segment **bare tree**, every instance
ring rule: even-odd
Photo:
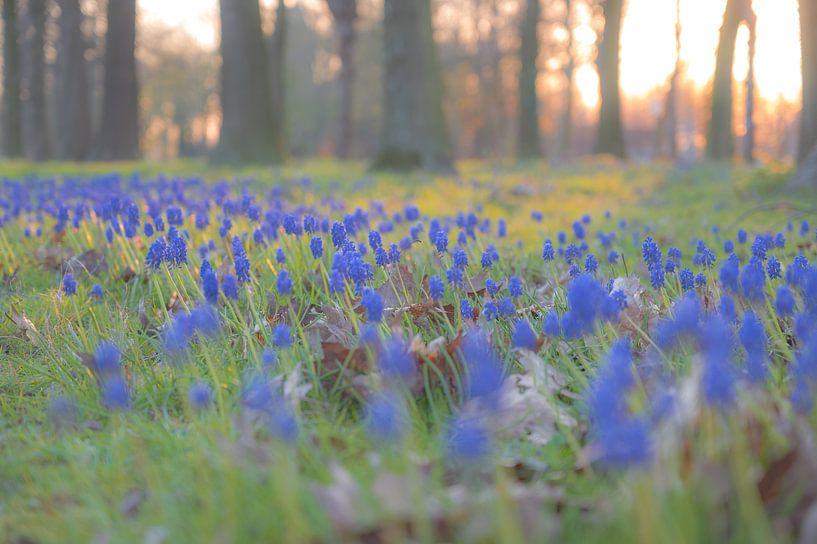
[[[16,0],[3,0],[2,10],[3,30],[4,34],[3,45],[3,114],[2,121],[3,155],[14,158],[22,155],[22,141],[20,87],[20,72],[18,34],[18,13]]]
[[[563,68],[563,72],[565,84],[562,113],[559,126],[558,147],[558,156],[564,159],[570,156],[572,141],[574,98],[575,85],[574,76],[576,62],[574,48],[572,12],[573,12],[573,0],[564,0],[564,16],[562,24],[567,34],[567,40],[565,45],[566,53],[566,62]]]
[[[814,31],[817,26],[817,0],[799,0],[802,71],[802,107],[800,117],[800,126],[798,148],[799,167],[790,181],[790,186],[799,187],[809,186],[817,189],[817,35]]]
[[[60,8],[59,24],[58,53],[56,65],[56,127],[55,158],[63,160],[85,160],[90,150],[91,136],[88,77],[88,72],[85,58],[86,44],[82,32],[83,15],[79,0],[57,0]]]
[[[798,161],[803,161],[817,142],[817,31],[817,0],[799,0],[802,71],[802,108],[800,118],[800,126],[797,156]]]
[[[21,91],[24,151],[26,157],[33,161],[42,161],[47,159],[49,155],[48,127],[45,94],[45,61],[44,57],[46,10],[46,0],[26,0],[22,14],[22,79]]]
[[[681,0],[676,0],[675,11],[675,57],[674,68],[670,78],[670,82],[663,113],[660,133],[658,139],[659,155],[668,157],[672,159],[677,159],[678,155],[677,137],[678,127],[678,119],[677,109],[681,69],[681,35],[680,8]]]
[[[755,133],[754,116],[755,82],[754,69],[756,34],[756,16],[752,7],[752,0],[745,0],[743,18],[746,22],[749,33],[748,44],[748,70],[745,87],[745,135],[743,141],[743,158],[745,163],[750,164],[754,162]]]
[[[108,2],[107,13],[107,28],[105,40],[103,98],[100,127],[96,137],[93,155],[97,160],[128,160],[136,158],[139,154],[138,92],[135,55],[136,25],[136,0],[116,0]]]
[[[519,75],[518,90],[519,95],[518,122],[517,156],[521,158],[529,158],[541,156],[538,108],[538,99],[536,85],[538,71],[537,62],[539,47],[538,27],[541,16],[541,8],[539,0],[526,0],[526,9],[522,17],[520,25],[520,35],[521,41],[519,54],[521,67]]]
[[[385,0],[383,21],[384,37],[384,109],[380,148],[372,166],[377,169],[411,169],[420,167],[437,170],[452,171],[451,145],[442,106],[442,95],[443,91],[433,34],[430,0]]]
[[[338,40],[338,48],[341,65],[339,80],[340,87],[338,111],[338,123],[335,152],[338,159],[347,159],[351,156],[352,142],[352,115],[353,93],[355,75],[354,54],[354,48],[356,40],[357,0],[327,0],[334,22],[335,33]]]
[[[707,158],[717,160],[730,160],[734,152],[733,120],[732,73],[737,32],[742,18],[741,3],[745,0],[727,0],[723,21],[720,31],[716,60],[715,72],[713,81],[711,111],[707,135],[706,154]]]
[[[600,84],[600,96],[601,100],[598,129],[594,152],[601,154],[606,153],[622,158],[626,155],[621,116],[621,104],[619,82],[620,38],[623,16],[624,0],[605,0],[602,4],[604,19],[604,28],[598,48],[598,68]]]
[[[275,27],[271,39],[270,86],[272,121],[273,127],[277,127],[276,133],[276,148],[282,158],[287,152],[286,129],[286,83],[285,74],[287,53],[288,11],[285,0],[279,0],[276,9]]]
[[[281,161],[281,151],[278,147],[281,127],[274,125],[269,75],[258,0],[220,0],[221,38],[221,94],[222,122],[217,157],[226,161],[275,162]]]

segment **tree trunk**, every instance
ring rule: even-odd
[[[22,84],[21,88],[23,123],[23,133],[25,156],[29,159],[36,162],[47,160],[49,154],[48,130],[45,95],[45,61],[44,57],[46,6],[46,0],[27,0],[24,4],[22,33]]]
[[[340,91],[339,96],[337,137],[335,147],[335,152],[338,159],[347,159],[351,156],[352,142],[352,114],[354,79],[355,79],[354,48],[356,38],[357,0],[327,0],[334,20],[335,32],[338,39],[339,56],[341,61],[341,68],[339,76]]]
[[[442,106],[442,84],[433,36],[430,0],[384,0],[384,110],[380,149],[373,163],[374,169],[395,169],[406,170],[421,167],[434,170],[453,171],[451,145]]]
[[[799,0],[802,67],[802,108],[800,118],[800,126],[797,157],[799,162],[805,160],[817,142],[817,4],[817,0]]]
[[[719,42],[717,51],[715,72],[713,82],[711,111],[708,130],[706,153],[707,158],[715,160],[731,160],[734,152],[733,120],[732,103],[732,72],[737,31],[741,20],[741,0],[727,0],[723,21],[720,31]]]
[[[680,11],[680,0],[676,0],[675,33],[675,59],[674,68],[670,78],[670,86],[666,98],[666,102],[664,112],[664,129],[663,134],[659,135],[659,141],[664,142],[660,149],[659,154],[670,158],[674,160],[678,158],[677,134],[678,130],[677,113],[678,89],[680,81],[681,65],[681,34]]]
[[[745,88],[745,134],[743,142],[743,158],[745,163],[750,164],[754,163],[754,153],[755,141],[754,132],[755,128],[754,123],[754,98],[755,86],[754,65],[756,33],[756,17],[751,5],[751,0],[746,0],[744,19],[747,24],[749,32],[748,47],[748,70]]]
[[[4,38],[3,43],[3,111],[2,122],[3,154],[9,158],[16,158],[22,156],[22,137],[21,118],[19,45],[18,41],[17,10],[16,0],[3,0],[2,13]]]
[[[575,57],[573,49],[572,2],[571,0],[565,0],[564,5],[565,12],[564,16],[563,25],[567,33],[567,41],[565,45],[567,56],[567,62],[563,69],[565,84],[563,103],[563,108],[559,126],[558,149],[558,158],[563,159],[567,159],[571,156],[572,142],[574,98],[574,85]]]
[[[222,122],[217,157],[224,161],[279,162],[281,158],[279,143],[281,127],[274,125],[270,87],[271,79],[269,75],[258,0],[220,0],[221,38],[221,98]]]
[[[272,45],[270,69],[270,82],[271,110],[273,127],[278,127],[275,132],[276,140],[276,149],[281,157],[287,155],[286,126],[286,87],[285,82],[286,58],[286,46],[288,30],[288,14],[285,0],[279,0],[277,4],[275,26],[271,39]]]
[[[105,41],[103,99],[100,128],[97,134],[93,156],[98,160],[132,160],[139,156],[138,97],[135,55],[134,57],[136,30],[135,26],[136,6],[135,0],[116,0],[108,2],[107,29]]]
[[[541,156],[538,108],[538,99],[536,87],[537,74],[538,40],[538,26],[541,14],[539,0],[527,0],[525,13],[522,18],[520,26],[520,68],[518,88],[519,93],[517,154],[518,158],[531,158]]]
[[[88,73],[85,59],[86,45],[81,28],[83,17],[79,0],[57,0],[60,8],[58,52],[56,71],[56,85],[57,93],[55,158],[62,160],[70,160],[79,161],[87,158],[90,150],[91,132],[89,101]]]
[[[611,154],[620,158],[625,158],[626,154],[622,126],[619,81],[620,38],[623,15],[623,0],[607,0],[602,4],[605,24],[601,40],[598,47],[598,67],[600,83],[600,95],[601,99],[598,130],[594,151],[598,154]]]

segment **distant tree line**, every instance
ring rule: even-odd
[[[590,13],[598,37],[593,55],[599,78],[599,105],[589,152],[628,157],[619,80],[619,56],[623,22],[627,7],[625,0],[328,0],[324,7],[331,34],[301,32],[319,26],[313,19],[320,17],[296,3],[277,2],[271,11],[261,7],[258,0],[219,0],[220,61],[181,38],[159,34],[163,29],[137,24],[137,0],[2,0],[3,48],[2,155],[33,160],[126,160],[141,157],[140,143],[153,134],[169,135],[173,126],[180,155],[208,153],[217,161],[276,163],[290,154],[324,153],[320,143],[305,144],[305,137],[329,131],[329,147],[340,159],[361,156],[356,140],[363,129],[373,143],[366,151],[375,168],[450,170],[465,144],[476,155],[569,158],[577,136],[575,77],[579,50],[573,37],[578,12]],[[755,158],[754,14],[750,0],[727,0],[721,25],[705,130],[705,156],[717,160],[731,160],[736,154],[733,66],[739,26],[749,29],[749,72],[742,95],[745,132],[739,154],[749,163]],[[800,0],[803,90],[796,159],[817,161],[817,0]],[[679,157],[682,0],[676,0],[676,59],[653,138],[656,156]],[[543,74],[552,76],[554,58],[563,82],[557,117],[544,115],[541,81]],[[453,105],[469,109],[467,128],[452,111],[448,95],[465,91],[445,84],[464,70],[476,77],[464,79],[474,98]],[[455,39],[440,38],[434,21],[447,10],[469,15],[445,28]],[[332,59],[323,63],[325,73],[316,73],[316,63],[306,63],[301,55],[315,55],[319,47],[331,51]],[[375,76],[379,84],[361,97],[358,79],[363,72],[370,83]],[[367,106],[367,123],[359,121],[362,99]],[[297,82],[309,79],[310,93],[302,92]],[[318,111],[333,111],[331,123]],[[543,126],[554,136],[545,142]],[[567,38],[550,39],[558,31]]]

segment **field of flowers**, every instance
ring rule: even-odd
[[[555,169],[542,164],[464,164],[458,179],[368,174],[361,166],[314,162],[275,170],[210,170],[198,163],[170,165],[161,173],[140,164],[79,170],[71,166],[6,166],[0,191],[0,542],[566,542],[817,542],[817,420],[813,405],[817,370],[817,195],[785,191],[786,172],[705,166],[687,170],[595,163]]]

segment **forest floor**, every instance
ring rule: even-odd
[[[810,398],[817,368],[817,270],[794,257],[816,258],[817,194],[786,190],[787,168],[627,166],[597,161],[556,168],[541,164],[462,162],[457,180],[427,175],[369,174],[361,164],[311,161],[275,168],[212,168],[202,163],[1,165],[0,184],[0,440],[0,542],[237,542],[380,541],[770,542],[816,537],[817,419],[798,392]],[[653,239],[668,267],[658,283],[648,256]],[[337,244],[331,223],[345,219],[345,236],[369,250]],[[792,313],[780,305],[780,291],[787,282],[794,298]],[[221,294],[207,305],[207,274],[217,279]],[[737,255],[735,286],[728,275],[729,253]],[[763,277],[756,291],[749,284],[757,261]],[[613,311],[606,305],[619,291],[626,300]],[[552,240],[554,259],[543,258],[543,241]],[[698,274],[692,287],[679,271],[688,268]],[[168,239],[166,252],[151,253],[162,235]],[[236,274],[240,282],[234,294],[225,278]],[[782,262],[782,277],[775,277],[771,260]],[[241,281],[241,263],[247,260],[249,280]]]

